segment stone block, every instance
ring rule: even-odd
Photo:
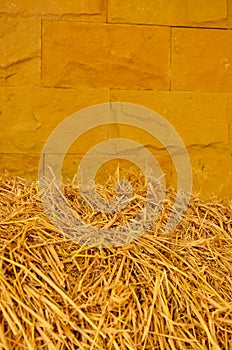
[[[193,192],[198,194],[204,198],[208,198],[214,196],[221,198],[225,197],[232,198],[232,157],[231,150],[229,149],[217,147],[208,147],[206,148],[197,148],[189,150],[193,171]]]
[[[7,16],[5,17],[15,16],[23,18],[45,18],[65,20],[100,22],[105,22],[106,18],[106,10],[107,0],[87,0],[83,1],[61,0],[51,1],[53,0],[44,1],[40,0],[36,1],[28,0],[15,0],[9,1],[5,0],[1,0],[0,11],[0,16]]]
[[[11,153],[0,153],[0,172],[4,172],[7,171],[11,173],[16,176],[19,176],[28,178],[37,179],[38,177],[39,154]]]
[[[188,149],[189,154],[192,166],[193,182],[192,193],[199,195],[202,198],[209,198],[213,196],[217,196],[220,198],[227,197],[231,198],[232,194],[231,184],[232,182],[232,155],[228,148],[216,147],[206,147],[196,146]],[[176,189],[178,189],[177,177],[174,165],[170,157],[162,151],[157,150],[154,155],[162,170],[164,177],[166,188],[170,186]],[[70,182],[77,173],[82,157],[77,156],[72,154],[68,154],[65,159],[62,171],[63,179]],[[118,165],[120,165],[129,171],[131,164],[121,161],[112,161],[105,164],[97,173],[96,182],[104,183],[110,174],[114,175]]]
[[[230,139],[229,136],[231,121],[229,100],[232,104],[232,94],[228,93],[209,93],[187,92],[163,91],[145,91],[117,90],[113,89],[111,92],[111,102],[127,102],[141,105],[149,108],[158,113],[162,116],[174,127],[181,137],[186,146],[197,145],[203,145],[220,144],[227,145]],[[162,149],[162,145],[155,141],[152,136],[140,131],[133,127],[120,127],[121,132],[119,137],[129,137],[140,143],[148,145],[155,150]]]
[[[188,29],[174,28],[172,31],[172,52],[171,75],[171,90],[204,91],[220,91],[231,92],[232,90],[232,33],[230,30]]]
[[[41,40],[41,23],[37,20],[11,19],[6,19],[0,18],[0,85],[16,85],[20,86],[25,85],[40,85],[40,68]]]
[[[109,0],[108,10],[109,8],[109,21],[117,23],[130,23],[151,24],[160,25],[204,27],[211,27],[222,28],[228,26],[227,11],[227,0],[209,0],[205,1],[197,0],[172,0],[174,1],[162,0],[155,1],[147,0],[142,1],[136,0],[127,0],[123,1],[119,0]]]
[[[39,153],[41,152],[48,137],[55,127],[63,120],[83,108],[97,104],[109,101],[109,91],[106,89],[87,89],[83,88],[75,89],[35,88],[0,87],[0,153]],[[103,139],[109,137],[111,130],[105,128],[92,132],[86,139],[83,134],[81,141],[75,151],[81,154],[94,142],[96,142],[101,138]]]
[[[42,72],[43,84],[47,86],[65,87],[86,86],[97,88],[110,88],[159,89],[164,90],[169,88],[170,40],[170,29],[163,27],[115,25],[91,24],[78,23],[59,21],[44,21],[42,33],[42,55],[43,59],[42,64]]]

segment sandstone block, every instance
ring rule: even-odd
[[[219,148],[210,147],[212,148],[194,149],[189,151],[192,164],[193,172],[193,190],[196,194],[197,191],[201,197],[208,198],[215,195],[220,198],[227,197],[231,198],[232,194],[232,189],[231,185],[232,181],[232,158],[230,149],[223,148],[217,147]]]
[[[200,191],[201,197],[208,197],[216,194],[221,197],[226,196],[231,196],[232,166],[232,161],[231,152],[229,152],[230,142],[229,134],[230,128],[230,103],[232,95],[228,93],[215,93],[181,92],[145,91],[111,90],[111,101],[123,101],[138,104],[152,109],[168,120],[180,135],[184,143],[189,154],[192,165],[193,175],[193,190],[195,193]],[[168,185],[172,185],[177,189],[176,173],[174,165],[167,151],[157,140],[155,137],[142,130],[142,131],[134,127],[124,126],[118,126],[120,137],[132,139],[140,143],[150,150],[160,165]],[[157,130],[157,139],[159,134]]]
[[[38,85],[40,82],[40,55],[41,45],[40,41],[41,37],[41,26],[40,21],[36,20],[10,19],[6,19],[0,18],[0,85]]]
[[[55,127],[63,120],[81,109],[95,104],[109,101],[109,91],[106,89],[86,89],[82,88],[76,89],[29,88],[0,87],[0,153],[39,153],[41,152],[48,137]],[[82,137],[75,152],[79,152],[79,154],[83,154],[92,142],[109,137],[111,130],[104,128],[91,133],[91,137]]]
[[[0,172],[5,172],[5,170],[17,176],[28,177],[33,179],[37,179],[38,175],[39,155],[40,154],[10,153],[0,153]]]
[[[220,144],[227,145],[229,141],[230,120],[229,101],[231,101],[232,95],[228,93],[209,93],[187,92],[163,91],[147,91],[111,90],[111,101],[117,101],[128,102],[141,105],[149,108],[157,112],[172,124],[183,140],[186,146],[197,145],[203,145]],[[120,128],[120,137],[125,136],[131,137],[136,141],[148,145],[155,150],[163,148],[152,136],[136,128],[124,126]]]
[[[172,44],[173,42],[172,51],[171,78],[171,90],[177,90],[204,91],[232,91],[232,32],[228,30],[187,29],[173,28]]]
[[[90,24],[78,23],[59,21],[46,21],[43,23],[42,70],[43,84],[47,86],[69,87],[80,86],[86,86],[98,88],[106,87],[123,88],[150,89],[169,89],[169,66],[170,32],[169,28],[163,28],[147,26],[137,26]]]
[[[161,25],[182,26],[196,26],[215,27],[219,28],[228,26],[227,15],[227,4],[226,0],[209,0],[205,1],[197,0],[189,0],[187,1],[183,0],[165,1],[161,0],[157,1],[143,0],[145,1],[133,0],[127,0],[123,1],[119,0],[109,0],[109,21],[119,23],[137,23]]]
[[[2,0],[0,8],[0,16],[14,16],[28,18],[55,18],[63,20],[78,20],[95,22],[96,21],[105,22],[106,18],[106,0],[87,0],[83,1],[61,0],[52,1],[52,0],[45,1],[37,0],[39,1],[25,0],[14,0],[12,1]]]

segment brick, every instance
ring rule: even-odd
[[[229,128],[230,124],[229,109],[229,100],[232,104],[232,94],[228,93],[208,93],[164,91],[149,91],[111,90],[111,101],[119,101],[137,104],[150,108],[158,113],[169,121],[179,134],[183,140],[186,146],[197,145],[203,145],[220,144],[227,145],[229,141]],[[138,142],[149,145],[156,150],[163,147],[156,142],[153,137],[148,135],[143,132],[137,132],[135,128],[121,127],[121,136],[125,137],[127,135],[131,137]]]
[[[106,89],[86,89],[82,88],[76,89],[28,88],[0,87],[0,153],[40,153],[42,150],[47,139],[52,131],[61,121],[83,108],[100,103],[109,101],[109,91]],[[111,130],[104,128],[103,129],[93,132],[89,138],[82,137],[75,152],[83,153],[93,142],[97,142],[101,138],[110,137]]]
[[[227,0],[209,0],[205,1],[199,0],[190,0],[156,1],[145,0],[141,2],[140,0],[127,0],[123,1],[119,0],[109,0],[109,22],[124,23],[136,23],[161,25],[184,26],[194,26],[223,28],[228,26],[227,11]]]
[[[50,0],[46,1],[38,0],[39,1],[27,0],[13,0],[9,2],[8,0],[1,0],[0,11],[0,16],[14,16],[28,18],[46,18],[55,19],[70,20],[95,21],[105,22],[106,18],[106,0],[96,0],[74,1],[57,0],[55,1]]]
[[[173,28],[172,44],[173,42],[172,51],[171,78],[171,86],[172,90],[205,91],[225,91],[232,92],[232,32],[224,30],[192,29]]]
[[[37,179],[38,175],[38,171],[39,159],[40,159],[39,154],[35,154],[15,153],[0,153],[0,172],[5,172],[5,170],[17,176],[28,177],[33,179]]]
[[[46,21],[43,23],[42,70],[43,84],[47,86],[69,87],[80,86],[86,86],[99,88],[106,87],[122,88],[155,89],[168,89],[169,85],[170,37],[170,29],[163,27],[114,25],[92,24],[77,23],[60,21]]]
[[[40,21],[34,20],[12,19],[6,19],[0,18],[0,85],[38,85],[40,82],[40,57],[41,45],[40,41],[41,35],[41,26]]]

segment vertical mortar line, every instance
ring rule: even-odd
[[[106,23],[109,23],[109,0],[106,0]]]
[[[230,114],[230,107],[231,105],[230,98],[231,97],[227,96],[227,103],[226,105],[227,111],[226,111],[228,123],[228,143],[230,147],[232,142],[231,137],[231,124],[232,122]]]
[[[45,176],[45,170],[44,172],[45,166],[45,155],[43,152],[42,157],[43,168],[43,172],[42,176]]]
[[[228,25],[230,13],[230,1],[232,0],[226,0],[226,7],[227,21],[228,21],[227,23]]]
[[[172,74],[172,39],[173,31],[171,26],[170,28],[170,50],[169,65],[169,91],[171,91],[172,87],[172,80],[171,82]]]
[[[112,95],[111,97],[112,88],[109,88],[109,101],[111,104],[112,100]]]
[[[40,42],[41,47],[40,50],[40,87],[42,84],[42,33],[43,25],[43,21],[41,18],[41,27]]]
[[[116,130],[116,135],[119,139],[120,136],[119,127],[117,123],[117,119],[115,117],[114,115],[114,122],[116,125],[111,128],[115,128]],[[109,88],[109,98],[110,108],[112,108],[111,104],[112,102],[112,95],[111,95],[113,88]]]

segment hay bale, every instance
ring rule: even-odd
[[[140,350],[171,349],[232,349],[232,254],[232,201],[208,200],[204,201],[193,195],[187,214],[175,231],[168,235],[163,235],[160,229],[162,222],[166,220],[172,204],[174,193],[170,191],[165,202],[164,208],[154,227],[136,241],[120,248],[101,249],[81,246],[63,236],[49,221],[42,208],[36,183],[6,173],[0,175],[0,296],[0,348],[9,350],[16,349],[47,349],[51,350],[78,349]],[[130,204],[130,208],[115,218],[94,212],[82,202],[74,185],[66,185],[64,191],[70,204],[86,222],[96,225],[119,225],[133,215],[140,208],[135,202]],[[138,182],[141,202],[143,198],[144,185]],[[105,196],[110,195],[105,188]]]

